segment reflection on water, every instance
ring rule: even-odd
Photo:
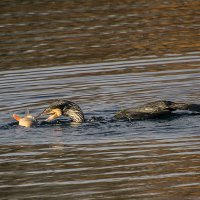
[[[115,1],[59,1],[1,0],[0,5],[0,61],[0,127],[12,122],[11,113],[23,114],[28,106],[32,114],[38,114],[51,99],[66,98],[77,102],[83,110],[87,118],[94,116],[102,116],[106,119],[101,122],[87,123],[77,126],[62,125],[48,126],[27,129],[19,126],[0,128],[0,199],[7,199],[156,199],[198,199],[200,195],[200,175],[199,166],[200,158],[199,115],[189,115],[177,116],[168,120],[124,122],[113,122],[109,121],[117,110],[154,100],[164,99],[199,103],[200,73],[200,46],[199,39],[200,3],[196,1],[135,1],[129,0]]]
[[[134,59],[143,56],[158,56],[166,54],[176,54],[199,51],[200,47],[199,42],[199,25],[200,17],[199,13],[200,5],[199,1],[184,1],[178,0],[150,2],[148,1],[141,1],[125,0],[116,2],[110,1],[93,1],[89,0],[85,1],[79,1],[61,0],[57,2],[47,0],[43,1],[37,0],[33,1],[29,0],[23,0],[19,2],[16,0],[0,1],[1,10],[0,19],[1,53],[0,57],[1,61],[0,69],[12,69],[40,67],[46,67],[58,65],[65,65],[81,63],[95,63],[107,60],[130,59]]]
[[[130,142],[112,142],[87,145],[64,145],[58,144],[29,146],[31,145],[15,145],[11,146],[3,145],[1,148],[1,168],[1,192],[4,197],[15,198],[39,198],[46,199],[56,197],[60,199],[100,199],[108,197],[115,199],[144,199],[148,198],[157,199],[166,199],[173,197],[188,199],[187,197],[197,197],[200,195],[199,190],[199,177],[200,173],[199,168],[199,158],[200,160],[199,150],[200,138],[199,136],[191,138],[179,138],[179,141],[170,140],[134,140]]]

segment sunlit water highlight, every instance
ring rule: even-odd
[[[199,103],[200,74],[199,27],[200,16],[199,11],[200,5],[198,1],[188,2],[184,1],[158,2],[153,4],[148,1],[121,1],[116,3],[105,1],[86,1],[79,4],[74,1],[59,1],[59,3],[48,1],[1,1],[0,6],[2,10],[0,14],[0,58],[1,62],[0,73],[0,199],[88,199],[152,199],[156,200],[165,199],[199,199],[200,193],[200,154],[199,115],[184,114],[174,116],[168,119],[125,122],[121,121],[111,121],[115,112],[121,109],[160,99]],[[38,114],[51,101],[59,98],[66,98],[78,103],[84,112],[87,119],[93,116],[102,116],[104,120],[75,126],[64,124],[28,128],[6,125],[12,122],[11,114],[15,112],[23,116],[27,107],[33,115]]]

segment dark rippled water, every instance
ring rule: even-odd
[[[120,109],[139,105],[148,102],[161,99],[199,103],[200,73],[200,1],[134,1],[130,0],[114,1],[59,1],[1,0],[0,5],[0,129],[0,199],[79,199],[83,200],[104,199],[152,199],[156,200],[167,199],[187,199],[192,200],[200,199],[200,134],[199,115],[180,115],[167,119],[126,122],[113,122],[108,120]],[[25,109],[29,108],[31,113],[37,115],[52,99],[66,98],[77,102],[83,110],[87,118],[94,116],[103,116],[105,121],[81,124],[77,126],[67,125],[59,125],[28,128],[6,125],[12,122],[11,114],[15,112],[24,116]]]

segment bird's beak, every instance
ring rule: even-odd
[[[34,117],[37,118],[38,118],[44,115],[50,115],[52,110],[52,109],[47,108],[47,109],[44,110],[36,116]]]
[[[48,109],[45,109],[43,112],[36,116],[36,118],[37,118],[43,115],[49,115],[49,117],[44,121],[48,121],[48,122],[53,120],[62,115],[62,113],[60,109],[56,108],[57,109],[50,109],[52,110]]]

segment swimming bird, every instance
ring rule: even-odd
[[[49,117],[45,120],[47,121],[51,121],[61,116],[69,116],[72,122],[79,123],[81,123],[85,121],[85,118],[83,113],[80,107],[75,103],[71,101],[63,99],[59,99],[61,100],[58,100],[49,105],[45,110],[36,117],[38,117],[42,115],[49,115]]]
[[[197,113],[200,113],[200,104],[190,104],[186,103],[169,101],[164,100],[160,100],[158,101],[152,102],[136,107],[125,109],[120,111],[115,114],[115,118],[118,119],[145,119],[158,118],[164,116],[168,116],[172,114],[174,110],[175,111],[178,110],[185,111],[189,111]]]
[[[172,113],[173,111],[178,110],[186,110],[200,113],[200,104],[193,104],[183,103],[168,101],[159,100],[154,102],[148,103],[141,106],[131,108],[122,110],[116,113],[114,116],[115,119],[127,119],[131,120],[138,119],[145,119],[158,118],[164,115],[168,115]],[[45,120],[47,121],[51,121],[61,116],[69,116],[72,122],[78,123],[82,123],[85,122],[85,118],[83,113],[80,107],[75,103],[71,101],[63,99],[59,99],[61,100],[57,100],[51,104],[44,110],[38,115],[38,117],[42,115],[49,115],[49,117]]]

